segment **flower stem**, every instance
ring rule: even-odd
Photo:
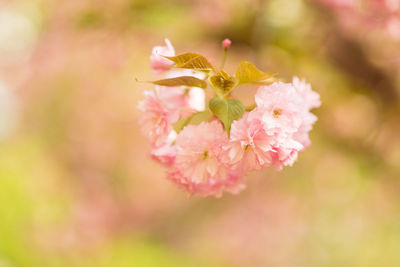
[[[224,48],[223,51],[223,55],[221,64],[220,69],[224,69],[222,68],[224,67],[227,56],[227,49]]]

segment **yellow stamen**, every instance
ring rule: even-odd
[[[275,109],[273,111],[273,116],[276,118],[280,116],[283,112],[283,110],[279,108]]]

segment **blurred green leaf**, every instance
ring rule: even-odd
[[[223,123],[228,134],[229,136],[230,131],[230,127],[233,121],[238,119],[242,117],[245,111],[244,105],[239,100],[233,99],[223,99],[219,97],[215,97],[210,100],[209,105],[210,110],[212,111],[214,115],[220,119]]]
[[[77,26],[81,28],[88,28],[97,26],[101,25],[104,21],[104,19],[103,15],[99,12],[91,10],[88,10],[82,13],[81,13],[77,19]]]

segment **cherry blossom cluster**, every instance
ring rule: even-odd
[[[165,46],[157,46],[153,48],[150,65],[157,75],[162,75],[163,79],[154,82],[154,89],[144,92],[144,99],[137,106],[144,113],[141,122],[142,130],[151,143],[151,157],[168,168],[167,177],[191,194],[206,196],[212,195],[219,196],[224,192],[237,193],[245,187],[244,177],[248,172],[272,167],[279,170],[286,166],[290,166],[296,161],[298,154],[310,145],[309,132],[318,118],[309,111],[320,106],[319,95],[303,80],[296,77],[289,83],[278,81],[270,74],[264,73],[248,62],[241,62],[235,77],[234,77],[215,67],[206,59],[199,54],[189,53],[177,55],[168,39]],[[233,88],[245,83],[255,84],[260,87],[254,97],[254,106],[245,108],[241,102],[233,97]],[[229,40],[224,40],[223,44],[224,54],[228,50],[231,44]]]
[[[361,29],[363,29],[369,33],[373,30],[378,30],[386,34],[390,38],[397,41],[400,41],[400,0],[315,0],[330,8],[340,23],[346,30],[350,30],[353,34]]]

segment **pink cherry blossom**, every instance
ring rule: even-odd
[[[195,193],[204,196],[212,195],[219,196],[225,191],[233,193],[237,193],[244,188],[241,170],[229,170],[229,165],[225,164],[222,160],[223,153],[222,146],[228,142],[227,136],[219,122],[215,121],[211,122],[204,122],[198,125],[191,125],[187,126],[178,134],[176,142],[177,150],[177,154],[174,167],[168,172],[168,178],[179,185],[191,194]]]
[[[206,98],[204,90],[200,88],[196,87],[192,87],[189,91],[188,95],[187,96],[187,103],[189,107],[197,111],[204,111],[206,107]]]
[[[152,53],[150,57],[150,67],[157,73],[155,74],[160,74],[170,69],[171,67],[174,63],[163,56],[175,56],[175,52],[174,48],[171,43],[168,39],[165,39],[166,46],[155,46],[152,51]]]
[[[264,125],[261,120],[261,118],[255,118],[250,114],[245,114],[244,117],[236,121],[231,125],[230,140],[228,144],[224,148],[227,154],[228,162],[235,165],[245,172],[252,170],[258,170],[271,163],[271,157],[270,153],[272,150],[272,136],[267,134],[264,129]]]
[[[272,146],[274,151],[271,152],[272,164],[277,169],[281,170],[283,166],[292,166],[296,160],[299,152],[303,149],[303,145],[295,140],[289,135],[285,134],[277,135]]]
[[[276,82],[266,86],[259,87],[255,97],[256,108],[247,113],[241,110],[244,114],[232,123],[228,132],[223,126],[228,122],[226,116],[231,116],[228,110],[208,110],[214,114],[210,123],[210,116],[205,116],[200,124],[190,117],[193,113],[206,110],[206,100],[215,97],[215,92],[209,91],[206,96],[204,88],[185,86],[155,86],[154,91],[145,91],[145,99],[139,103],[138,108],[144,112],[141,122],[143,130],[151,142],[151,157],[167,168],[167,178],[191,194],[196,194],[202,196],[220,196],[224,192],[237,193],[244,189],[244,176],[250,171],[270,167],[280,170],[285,166],[291,166],[297,159],[299,152],[310,145],[309,132],[318,118],[309,111],[321,105],[319,96],[304,79],[294,77],[291,83]],[[175,52],[170,42],[166,38],[166,47],[154,47],[151,59],[151,67],[159,73],[164,73],[163,78],[172,78],[184,76],[190,76],[207,81],[207,75],[203,72],[190,69],[172,69],[173,62],[161,56],[174,56]],[[225,39],[222,44],[224,49],[229,49],[231,43],[230,39]],[[185,124],[178,134],[172,126],[181,126]],[[230,99],[233,95],[229,94],[226,98]]]
[[[153,159],[154,159],[160,163],[168,167],[168,166],[172,166],[175,160],[176,154],[176,147],[172,145],[166,143],[161,146],[157,148],[155,148],[151,151],[151,155]]]
[[[185,117],[189,116],[194,112],[199,111],[203,111],[205,108],[205,94],[203,89],[195,87],[182,87],[184,86],[174,87],[156,86],[155,89],[159,98],[162,102],[164,106],[170,110],[176,111],[181,117]]]
[[[164,165],[168,167],[173,165],[174,162],[176,157],[176,146],[172,144],[174,143],[177,135],[175,131],[173,129],[169,134],[166,141],[161,146],[157,147],[153,147],[152,151],[151,152],[151,157],[155,160]]]
[[[297,158],[297,154],[304,148],[300,142],[296,140],[294,136],[299,131],[299,127],[295,131],[288,131],[287,129],[280,127],[271,127],[270,120],[265,120],[266,115],[266,111],[264,107],[260,107],[262,108],[257,108],[247,114],[251,120],[261,120],[264,131],[268,135],[269,145],[268,153],[263,155],[270,160],[269,161],[266,167],[272,166],[279,170],[284,166],[291,166]]]
[[[293,135],[293,139],[302,144],[304,148],[303,149],[307,147],[311,144],[311,142],[309,138],[309,131],[311,131],[313,124],[317,121],[317,117],[313,114],[309,112],[306,112],[303,117],[303,121],[299,128]]]
[[[302,97],[304,102],[305,108],[309,110],[309,109],[318,108],[321,104],[320,98],[319,94],[313,91],[310,84],[306,83],[304,79],[299,79],[296,75],[293,79],[292,83],[294,87],[295,87],[297,91]]]
[[[262,117],[265,129],[269,135],[274,135],[272,146],[274,151],[271,152],[272,164],[279,169],[287,165],[292,165],[297,158],[298,152],[310,145],[310,140],[308,134],[317,119],[316,116],[309,112],[310,109],[320,106],[320,101],[319,96],[316,92],[312,91],[311,86],[304,81],[294,77],[293,84],[278,82],[268,86],[260,87],[255,97],[258,108],[253,111],[251,117]]]
[[[186,105],[187,105],[192,109],[198,111],[204,111],[205,109],[205,93],[203,89],[198,87],[182,87],[184,88],[183,93]],[[172,78],[182,76],[191,76],[199,79],[203,79],[203,81],[206,77],[206,74],[204,72],[192,70],[190,69],[179,69],[170,71],[166,74],[166,78]]]
[[[177,110],[179,109],[187,106],[187,101],[185,95],[187,95],[187,91],[186,93],[184,87],[173,87],[159,86],[155,86],[155,91],[156,91],[159,98],[168,109],[172,109]]]
[[[222,152],[222,146],[228,142],[227,136],[222,127],[221,123],[214,121],[212,122],[203,122],[198,125],[190,125],[185,127],[178,135],[176,140],[177,150],[177,155],[175,165],[178,170],[186,177],[190,177],[191,180],[196,183],[208,183],[210,178],[226,177],[227,167],[221,162]]]
[[[302,97],[291,83],[276,82],[267,86],[261,86],[258,90],[255,96],[255,101],[258,107],[258,113],[262,113],[262,120],[269,135],[277,131],[290,132],[296,132],[302,122],[302,113],[305,107]]]
[[[205,108],[205,93],[203,88],[182,86],[172,87],[156,86],[156,89],[160,98],[170,109],[176,109],[189,108],[184,111],[186,116],[190,115],[191,112],[196,111],[203,111]],[[181,76],[190,76],[195,77],[201,79],[205,79],[206,74],[202,72],[186,69],[182,69],[178,70],[174,70],[169,72],[165,75],[165,78],[173,78]]]
[[[225,177],[213,178],[209,178],[208,183],[196,183],[189,177],[185,176],[177,169],[173,169],[168,172],[167,178],[176,184],[184,190],[190,194],[196,194],[204,197],[213,195],[217,197],[221,197],[223,190],[232,194],[236,194],[245,189],[245,185],[243,181],[243,176],[241,172],[237,171],[230,170],[227,172]]]
[[[156,93],[152,91],[144,91],[145,99],[138,104],[138,109],[143,112],[143,117],[141,121],[142,129],[149,139],[154,146],[159,146],[163,144],[172,130],[172,123],[176,122],[179,117],[179,113],[173,110],[168,109],[160,99]]]
[[[316,108],[321,105],[319,94],[313,91],[310,84],[306,83],[304,79],[301,80],[297,77],[293,77],[293,84],[296,89],[302,97],[304,102],[305,109],[303,115],[303,119],[301,124],[297,131],[294,133],[293,138],[304,146],[304,148],[309,146],[311,142],[308,135],[309,131],[312,129],[312,125],[317,121],[317,117],[313,114],[308,111],[311,109]]]
[[[399,22],[395,20],[399,18],[400,4],[400,0],[313,0],[329,8],[341,29],[346,36],[350,36],[354,39],[360,39],[359,41],[363,43],[372,43],[377,42],[379,45],[382,41],[382,38],[388,38],[395,42],[399,40],[400,37]],[[369,38],[366,38],[365,33],[369,32]]]

